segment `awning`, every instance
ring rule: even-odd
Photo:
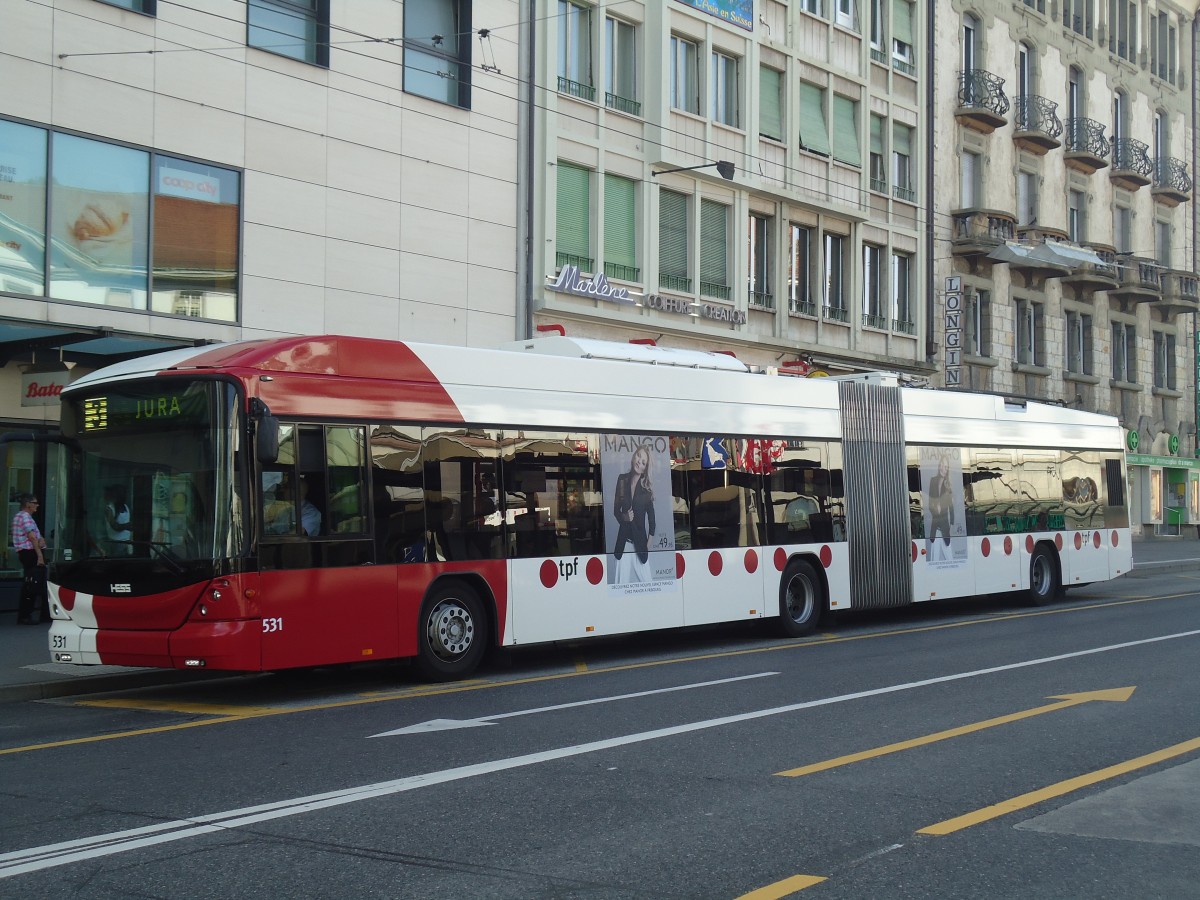
[[[52,360],[77,363],[89,368],[97,368],[120,361],[162,351],[202,345],[208,341],[139,334],[122,333],[110,328],[61,325],[0,318],[0,366],[15,360],[23,362],[48,362]]]
[[[1015,266],[1029,268],[1049,268],[1073,271],[1087,266],[1111,268],[1095,251],[1076,245],[1055,241],[1045,241],[1034,244],[1024,244],[1012,241],[1007,241],[989,253],[988,258]]]

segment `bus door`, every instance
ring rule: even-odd
[[[260,601],[262,616],[262,664],[264,669],[356,662],[398,656],[399,641],[396,599],[396,570],[376,564],[368,512],[365,428],[361,426],[285,424],[280,425],[279,455],[275,463],[263,465],[258,478]]]

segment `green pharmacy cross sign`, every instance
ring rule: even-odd
[[[1137,452],[1140,443],[1139,432],[1135,429],[1128,431],[1127,438],[1127,449],[1132,452]]]

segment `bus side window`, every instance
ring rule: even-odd
[[[419,427],[387,424],[372,426],[370,436],[370,449],[372,465],[372,514],[376,559],[380,563],[420,562],[426,560],[426,511],[423,467],[420,461],[421,440]]]
[[[328,426],[325,435],[325,459],[328,473],[326,505],[328,521],[324,534],[362,534],[367,532],[365,486],[366,482],[363,428],[358,426],[338,427]]]

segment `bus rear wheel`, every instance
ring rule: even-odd
[[[1034,606],[1043,606],[1051,602],[1061,595],[1062,591],[1057,560],[1052,552],[1044,546],[1038,545],[1030,558],[1030,582],[1027,596],[1030,604]]]
[[[785,637],[801,637],[812,633],[816,628],[820,618],[824,601],[824,592],[820,578],[811,564],[804,560],[797,559],[790,562],[785,569],[780,583],[779,612],[779,627]]]
[[[438,585],[424,602],[418,637],[418,667],[424,677],[433,681],[445,681],[465,677],[475,669],[483,654],[487,631],[483,605],[476,591],[463,582],[453,581]]]

